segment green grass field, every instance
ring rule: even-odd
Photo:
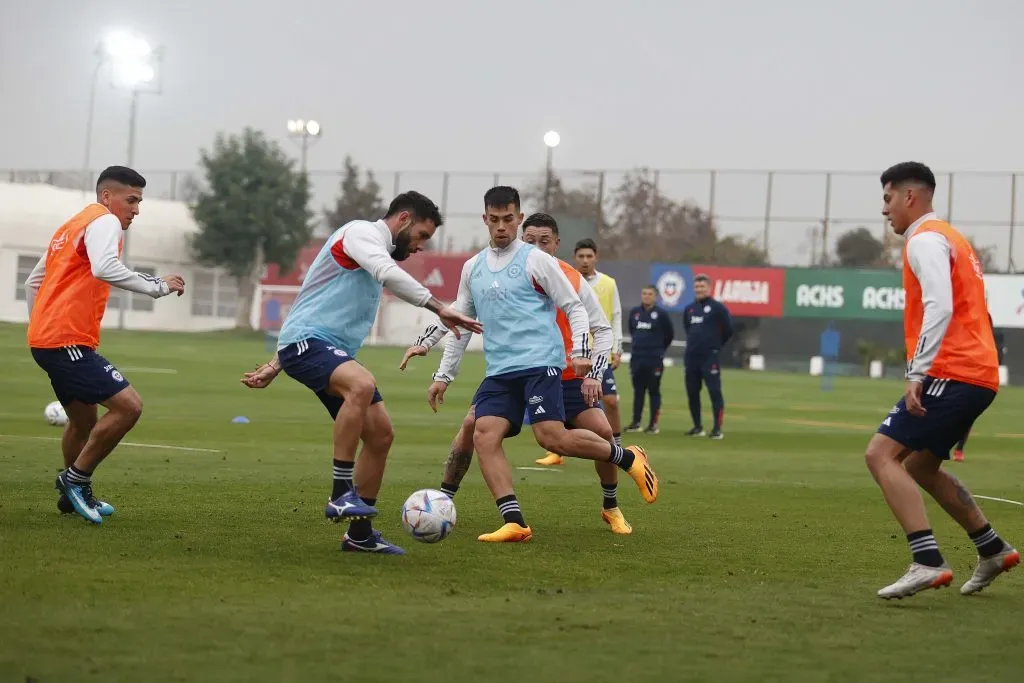
[[[724,381],[728,403],[725,441],[686,440],[687,416],[679,367],[666,372],[662,434],[638,439],[648,448],[662,485],[659,503],[645,507],[628,477],[620,488],[620,502],[635,531],[631,537],[614,537],[600,521],[600,489],[590,464],[575,460],[554,471],[514,470],[519,497],[535,535],[530,544],[494,547],[475,540],[501,523],[475,465],[457,497],[459,526],[441,545],[417,545],[400,529],[399,505],[416,488],[437,487],[450,441],[480,376],[483,359],[470,357],[440,414],[432,415],[423,398],[437,358],[418,359],[405,375],[398,373],[399,349],[368,349],[361,357],[376,375],[396,426],[396,440],[381,497],[378,527],[409,550],[406,557],[352,556],[337,550],[342,529],[321,516],[331,477],[330,425],[316,398],[285,376],[264,393],[243,389],[237,378],[267,355],[258,337],[106,332],[102,349],[146,399],[145,414],[128,441],[180,449],[122,445],[97,473],[96,492],[117,506],[117,515],[99,527],[56,512],[52,480],[60,465],[58,430],[45,424],[41,409],[52,399],[48,383],[25,349],[23,327],[0,325],[0,350],[5,358],[0,429],[0,681],[532,681],[1006,681],[1016,679],[1023,664],[1024,573],[1009,574],[980,596],[963,599],[955,588],[884,604],[873,593],[902,574],[909,560],[906,543],[863,464],[863,449],[875,426],[903,390],[900,382],[839,379],[827,394],[808,376],[728,372]],[[951,465],[976,494],[1024,501],[1024,391],[1009,388],[975,427],[965,463]],[[966,536],[929,501],[934,528],[959,585],[970,576],[976,555]],[[1018,545],[1024,543],[1024,506],[980,500],[998,532]],[[513,466],[529,467],[540,454],[528,431],[507,445]],[[251,418],[247,426],[230,423],[237,414]]]

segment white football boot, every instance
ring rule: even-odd
[[[932,567],[912,562],[904,576],[894,583],[879,590],[877,596],[883,599],[900,599],[911,596],[925,589],[945,587],[951,585],[953,578],[953,574],[950,568],[944,564],[939,567]]]
[[[1003,550],[993,556],[986,558],[979,557],[978,564],[972,577],[960,589],[961,595],[969,595],[979,592],[988,586],[1001,574],[1008,571],[1019,564],[1021,560],[1021,554],[1009,545],[1004,544]]]

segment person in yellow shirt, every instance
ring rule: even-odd
[[[577,242],[574,247],[574,260],[576,269],[583,275],[599,300],[602,309],[612,326],[613,340],[612,352],[608,366],[604,373],[602,402],[607,419],[613,431],[613,437],[616,444],[622,446],[622,432],[616,381],[613,371],[620,366],[622,350],[622,313],[621,300],[615,279],[597,270],[598,258],[598,248],[594,239],[586,238]],[[548,466],[563,464],[564,459],[555,453],[546,453],[544,457],[536,460],[537,464]]]

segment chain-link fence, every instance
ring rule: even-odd
[[[649,169],[648,173],[662,198],[678,203],[691,202],[710,212],[720,236],[733,236],[753,242],[767,253],[771,264],[796,266],[827,265],[834,261],[837,242],[844,233],[863,226],[883,242],[888,229],[881,215],[881,193],[877,173],[841,171],[785,171]],[[1024,250],[1015,238],[1018,221],[1017,206],[1024,201],[1024,173],[955,171],[937,173],[936,209],[980,246],[991,250],[996,270],[1014,272],[1024,263]],[[523,190],[527,211],[541,209],[546,172],[374,171],[386,199],[404,190],[416,189],[437,201],[447,221],[438,239],[442,251],[463,251],[482,245],[487,239],[481,220],[483,192],[495,184],[510,184]],[[563,192],[575,196],[576,213],[585,213],[589,201],[596,227],[614,218],[612,211],[616,190],[632,171],[608,170],[555,170]],[[189,202],[201,188],[201,176],[190,170],[146,170],[148,196]],[[2,170],[0,181],[19,183],[44,183],[71,189],[89,188],[97,172],[50,170]],[[310,170],[313,210],[319,217],[334,200],[343,174],[338,171]]]

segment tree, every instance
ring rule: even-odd
[[[610,257],[628,260],[663,260],[724,265],[765,265],[768,257],[753,239],[742,239],[731,236],[720,239],[712,217],[692,201],[678,203],[664,196],[658,188],[653,175],[648,169],[638,169],[625,175],[619,186],[613,190],[610,202],[613,221],[601,238]]]
[[[892,265],[886,259],[886,245],[874,236],[868,228],[862,226],[843,234],[836,242],[836,265],[846,268],[866,268]]]
[[[255,292],[265,264],[273,263],[286,270],[292,267],[299,252],[310,240],[312,233],[312,215],[308,209],[310,194],[307,175],[296,170],[294,161],[288,158],[277,144],[268,140],[263,133],[247,128],[239,135],[218,134],[211,151],[201,150],[200,165],[205,174],[205,184],[191,208],[199,229],[191,241],[191,248],[197,261],[205,266],[225,268],[238,282],[237,328],[251,329],[249,318]]]
[[[562,178],[556,173],[552,171],[548,201],[548,212],[554,216],[594,221],[596,231],[608,225],[602,209],[598,180],[579,188],[565,188]],[[544,210],[544,204],[546,177],[546,172],[540,180],[528,186],[523,193],[523,200],[539,211]]]
[[[967,241],[971,244],[980,262],[985,273],[991,273],[1000,272],[996,262],[996,247],[993,245],[983,247],[979,247],[973,237],[967,237]]]
[[[366,171],[366,182],[361,184],[359,167],[355,164],[350,156],[346,156],[344,163],[344,171],[340,186],[340,191],[333,208],[324,208],[325,220],[332,231],[350,221],[360,219],[376,220],[384,215],[386,208],[380,196],[381,188],[372,171]]]

